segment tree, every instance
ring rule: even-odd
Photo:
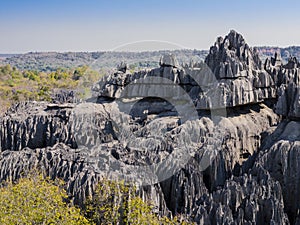
[[[127,185],[122,181],[114,181],[106,179],[102,179],[97,186],[94,195],[88,200],[86,204],[85,213],[86,217],[90,219],[90,221],[100,225],[122,224],[129,225],[129,224],[136,225],[174,225],[179,224],[183,225],[192,224],[181,221],[176,217],[172,219],[165,216],[159,216],[153,212],[153,206],[149,203],[143,201],[137,194],[137,192],[133,185]]]
[[[17,184],[10,182],[4,184],[4,187],[0,188],[0,224],[4,225],[13,224],[52,224],[73,225],[90,224],[86,218],[80,214],[80,209],[79,209],[63,201],[68,198],[66,192],[52,181],[48,179],[44,179],[42,175],[35,175],[31,174],[26,178],[21,178]]]

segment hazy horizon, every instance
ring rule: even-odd
[[[14,54],[32,52],[85,52],[110,51],[122,46],[126,48],[126,43],[139,43],[143,40],[153,41],[158,40],[154,47],[169,45],[180,46],[178,50],[184,48],[189,49],[208,50],[218,36],[224,36],[232,29],[242,34],[250,46],[265,46],[284,47],[300,45],[300,32],[298,28],[300,20],[298,13],[300,2],[292,0],[284,1],[244,1],[234,0],[228,1],[214,0],[207,2],[192,0],[181,1],[177,0],[129,1],[114,0],[110,1],[95,0],[87,1],[68,0],[64,1],[13,0],[0,3],[0,26],[1,30],[0,41],[0,54]],[[141,47],[147,50],[151,47],[142,42]]]
[[[0,52],[0,55],[15,55],[33,53],[84,53],[103,52],[128,52],[137,53],[150,52],[161,51],[165,51],[186,50],[190,50],[205,51],[209,51],[209,47],[208,49],[201,49],[183,48],[180,48],[176,49],[167,49],[149,50],[141,50],[143,51],[137,50],[124,50],[118,51],[120,50],[104,50],[86,51],[46,51],[48,50],[42,51],[37,51],[19,52],[14,52],[10,53],[4,52]],[[260,47],[281,48],[296,47],[300,47],[300,45],[293,45],[287,46],[281,47],[283,46],[276,46],[262,45],[260,46],[249,46],[252,47]]]

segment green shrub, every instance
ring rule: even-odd
[[[171,219],[165,216],[160,216],[154,213],[152,204],[145,202],[138,196],[135,188],[131,185],[127,185],[123,182],[115,181],[104,179],[97,185],[94,195],[87,201],[82,211],[66,202],[68,197],[64,189],[60,188],[65,184],[59,180],[53,181],[45,178],[34,171],[29,174],[26,178],[22,178],[16,183],[9,182],[3,183],[0,189],[0,225],[29,224],[50,224],[91,225],[95,224],[108,225],[118,224],[133,225],[175,225],[179,224],[184,225],[191,224],[177,218]]]
[[[63,200],[67,198],[66,192],[52,181],[45,179],[40,175],[30,175],[26,178],[21,178],[17,184],[10,182],[6,183],[5,186],[0,189],[0,224],[6,225],[19,224],[50,224],[73,225],[90,224],[87,219],[82,216],[79,209],[68,204]]]
[[[137,194],[136,189],[131,185],[127,185],[122,181],[113,181],[104,179],[99,182],[96,188],[94,196],[89,199],[86,204],[85,213],[86,217],[92,222],[101,225],[117,224],[121,224],[144,225],[163,225],[190,224],[180,220],[176,217],[172,219],[165,216],[160,216],[154,213],[152,204],[144,202]]]
[[[44,101],[50,101],[51,99],[52,90],[57,89],[76,90],[77,99],[84,99],[90,96],[90,91],[93,84],[99,80],[104,75],[105,71],[97,72],[90,69],[86,66],[82,66],[74,69],[64,69],[60,68],[53,72],[42,72],[27,70],[21,72],[14,67],[13,69],[10,65],[0,66],[0,94],[1,106],[8,106],[19,101],[37,100]],[[7,109],[7,107],[0,107],[0,113]]]

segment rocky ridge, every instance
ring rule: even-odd
[[[120,94],[129,83],[136,82],[140,79],[144,79],[147,77],[155,77],[158,83],[162,84],[158,93],[161,98],[177,98],[181,96],[181,92],[171,91],[178,85],[184,89],[189,95],[195,104],[197,109],[203,109],[224,108],[233,107],[261,102],[267,99],[274,99],[276,96],[276,86],[272,77],[269,73],[262,69],[262,63],[259,58],[257,51],[250,48],[245,42],[244,38],[235,31],[231,31],[225,38],[218,38],[215,44],[211,48],[209,53],[205,60],[205,63],[190,64],[191,67],[180,67],[174,55],[166,55],[161,58],[160,63],[160,68],[149,70],[140,71],[133,74],[129,72],[119,70],[108,77],[94,87],[94,91],[98,92],[100,97],[107,97],[115,99],[121,98]],[[146,93],[150,90],[143,85],[137,85],[130,92],[129,96],[151,96],[151,93]],[[163,78],[168,79],[175,84],[162,82]]]
[[[218,38],[205,60],[205,63],[190,63],[190,65],[179,65],[175,57],[169,54],[162,57],[159,68],[141,71],[131,74],[124,63],[112,74],[94,86],[98,100],[87,103],[75,104],[49,104],[45,102],[36,102],[22,103],[10,109],[0,120],[0,181],[10,178],[17,179],[23,172],[27,172],[32,168],[39,168],[52,178],[59,177],[66,181],[68,193],[76,203],[82,204],[88,195],[92,194],[96,184],[103,176],[132,180],[139,185],[141,197],[152,200],[160,214],[185,214],[198,224],[300,224],[299,211],[300,206],[298,197],[300,189],[298,182],[300,170],[298,153],[300,149],[299,100],[299,62],[293,57],[284,65],[279,54],[262,64],[255,49],[249,48],[243,36],[232,30],[225,38]],[[181,100],[181,90],[185,90],[195,107],[198,116],[184,120],[180,110],[190,113],[189,102]],[[148,165],[163,165],[154,168],[147,176],[137,169]],[[148,97],[131,105],[131,100],[140,96]],[[146,78],[151,83],[143,83]],[[171,175],[166,172],[171,167]],[[219,108],[226,108],[225,113]]]

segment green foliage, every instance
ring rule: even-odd
[[[12,68],[9,64],[4,66],[0,67],[0,92],[1,106],[0,110],[5,111],[8,106],[19,101],[35,100],[40,101],[50,101],[52,91],[57,88],[61,89],[78,90],[77,98],[85,98],[89,96],[90,90],[93,84],[99,80],[104,75],[103,70],[101,73],[91,70],[86,66],[78,67],[74,69],[64,69],[60,68],[55,71],[49,73],[26,70],[21,72],[14,67]]]
[[[23,73],[23,77],[26,78],[28,78],[30,80],[40,82],[40,78],[38,72],[34,71],[24,71]]]
[[[45,179],[40,175],[30,175],[26,178],[21,178],[17,184],[10,182],[6,183],[5,186],[0,189],[0,224],[6,225],[19,224],[58,224],[73,225],[90,224],[86,218],[80,214],[80,210],[77,208],[68,204],[63,200],[67,198],[66,192],[52,181]]]
[[[52,182],[39,176],[38,177],[30,176],[29,177],[20,179],[18,184],[7,183],[0,191],[0,224],[88,224],[86,219],[80,215],[80,210],[67,204],[62,200],[67,197],[65,192]],[[89,94],[90,87],[103,76],[103,71],[99,73],[90,69],[85,66],[74,69],[58,69],[53,72],[19,71],[9,65],[0,67],[0,112],[8,107],[12,103],[20,101],[33,100],[43,100],[47,101],[51,100],[51,91],[56,88],[73,89],[81,90],[78,95],[83,98]],[[136,225],[151,224],[188,224],[176,218],[170,219],[167,217],[162,217],[154,213],[153,207],[150,202],[145,202],[137,195],[137,191],[133,186],[129,186],[122,182],[111,181],[103,179],[96,188],[95,195],[88,201],[84,211],[91,224],[132,224]]]
[[[97,224],[115,224],[123,217],[125,212],[123,207],[126,200],[129,196],[130,192],[129,188],[122,182],[115,182],[104,179],[99,183],[96,189],[93,197],[89,200],[87,202],[85,211],[87,216],[94,222]]]
[[[134,197],[128,201],[128,212],[126,224],[149,224],[153,225],[160,224],[160,220],[157,215],[156,215],[151,211],[153,211],[151,205],[146,204],[140,197]]]
[[[90,219],[90,221],[100,225],[118,224],[122,224],[145,225],[167,225],[171,224],[173,225],[180,224],[185,225],[190,224],[180,220],[176,217],[172,219],[164,216],[162,217],[158,215],[153,212],[153,206],[149,203],[144,202],[137,194],[136,189],[131,185],[127,185],[122,181],[120,182],[103,179],[98,185],[94,195],[91,199],[87,201],[85,211],[86,217]]]
[[[34,224],[87,225],[91,225],[95,224],[104,225],[123,224],[128,225],[176,225],[180,224],[184,225],[191,224],[182,219],[176,217],[172,219],[164,216],[159,216],[153,212],[153,206],[149,203],[144,202],[137,194],[136,189],[131,185],[126,185],[124,182],[112,181],[104,179],[98,184],[94,194],[86,203],[85,208],[81,211],[80,209],[73,206],[66,201],[68,197],[65,191],[62,187],[65,184],[59,180],[53,181],[45,178],[34,170],[25,178],[20,178],[17,183],[10,182],[2,183],[0,190],[0,224],[6,225],[23,224]]]
[[[87,66],[84,66],[76,68],[73,74],[73,78],[74,80],[78,80],[85,75],[88,69],[88,68]]]
[[[8,64],[0,68],[0,73],[3,74],[7,74],[12,71],[12,69],[10,65]]]

